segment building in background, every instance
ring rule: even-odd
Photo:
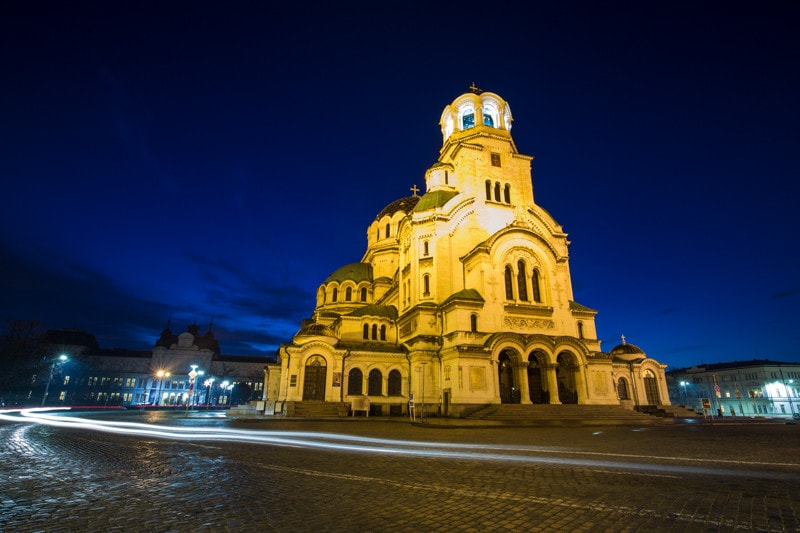
[[[49,330],[39,340],[39,349],[53,359],[53,370],[46,397],[46,405],[97,406],[158,406],[162,407],[194,405],[221,407],[263,399],[264,367],[276,360],[266,357],[240,356],[227,356],[220,354],[219,344],[212,333],[211,325],[205,334],[201,335],[198,326],[192,325],[183,333],[173,334],[169,325],[162,332],[151,351],[119,349],[101,349],[93,335],[79,330]],[[66,361],[60,362],[60,355],[67,355]]]
[[[366,250],[361,261],[340,267],[319,285],[313,315],[279,351],[280,364],[268,368],[267,399],[278,403],[283,413],[307,402],[362,406],[366,398],[373,414],[403,414],[413,401],[445,416],[463,416],[486,404],[519,403],[622,405],[630,409],[670,404],[663,364],[647,356],[641,349],[624,341],[609,352],[602,351],[595,326],[596,311],[574,300],[570,271],[567,234],[554,218],[535,202],[531,171],[532,157],[519,152],[511,136],[512,116],[508,103],[498,95],[473,87],[446,106],[439,118],[443,140],[438,160],[425,172],[425,194],[400,198],[381,209],[366,231]]]
[[[789,363],[766,360],[754,360],[709,364],[667,371],[670,394],[675,401],[699,412],[704,411],[704,402],[706,414],[727,416],[772,417],[791,417],[800,414],[800,363]]]

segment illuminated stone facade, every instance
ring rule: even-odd
[[[425,172],[426,192],[402,198],[385,207],[367,229],[367,248],[361,261],[336,269],[318,288],[313,316],[280,351],[280,365],[270,369],[267,379],[267,399],[284,406],[307,401],[337,402],[347,406],[356,398],[369,397],[374,414],[405,414],[411,394],[432,413],[458,417],[488,403],[568,403],[636,406],[669,404],[663,366],[634,346],[624,343],[609,353],[602,353],[595,326],[596,311],[574,301],[569,267],[567,235],[549,213],[535,203],[531,174],[532,157],[519,153],[511,135],[512,115],[508,104],[498,95],[473,88],[445,107],[440,119],[443,142],[438,160]]]

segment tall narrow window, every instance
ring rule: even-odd
[[[509,204],[511,203],[510,194],[510,185],[506,184],[504,188],[504,201]]]
[[[367,289],[365,288],[361,288],[360,293],[360,301],[362,302],[366,302],[367,300]]]
[[[390,225],[388,222],[385,227],[385,237],[388,238],[390,237]]]
[[[402,391],[402,377],[400,372],[396,369],[390,371],[388,377],[388,392],[387,390],[389,396],[397,396],[401,395]]]
[[[337,288],[333,288],[332,295],[332,302],[337,302],[338,298],[338,290]]]
[[[369,326],[368,324],[364,324],[363,329],[363,338],[364,340],[368,340],[369,338]]]
[[[381,325],[380,332],[380,339],[381,341],[385,341],[386,339],[386,325]]]
[[[583,339],[584,337],[584,331],[583,324],[582,322],[578,322],[577,327],[578,325],[578,337],[579,339]]]
[[[376,240],[380,240],[380,228],[377,228],[376,233]]]
[[[539,270],[536,268],[534,268],[531,280],[532,287],[533,297],[534,302],[538,303],[542,302],[540,289]]]
[[[471,332],[475,333],[476,331],[477,333],[477,324],[478,318],[477,314],[472,314],[470,318],[471,326]]]
[[[445,170],[445,184],[449,184],[449,174],[447,170]]]
[[[486,200],[490,200],[492,199],[491,192],[491,183],[488,179],[485,183],[485,186]]]
[[[501,193],[500,184],[501,183],[497,182],[494,187],[494,191],[495,201],[500,202],[501,200]]]
[[[377,328],[377,324],[373,324],[372,327],[372,338],[373,340],[377,340],[377,333],[378,329]]]
[[[360,369],[354,368],[349,372],[348,379],[348,394],[353,395],[361,395],[363,390],[363,375]]]
[[[427,297],[430,293],[430,276],[426,273],[423,277],[423,295]]]
[[[382,375],[380,371],[376,369],[370,371],[368,378],[368,395],[373,396],[378,396],[382,394]]]
[[[352,300],[352,289],[351,287],[347,287],[346,289],[346,293],[345,300],[346,301],[348,302]]]
[[[513,275],[512,270],[510,266],[506,266],[504,271],[505,289],[506,300],[514,300],[513,291]]]
[[[473,111],[468,114],[463,115],[462,120],[462,130],[466,130],[475,127],[475,115]]]
[[[518,263],[518,272],[517,276],[518,282],[518,289],[519,299],[522,301],[528,301],[527,286],[527,277],[525,273],[525,264],[521,259]]]
[[[429,254],[429,243],[428,241],[424,241],[423,244],[423,254],[424,256],[428,256]]]

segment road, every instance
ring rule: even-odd
[[[800,531],[800,424],[679,424],[540,427],[472,427],[459,425],[415,424],[393,419],[230,421],[215,413],[68,413],[42,423],[13,415],[0,422],[0,532],[119,531],[141,532],[228,531],[361,531],[615,531]],[[92,426],[87,419],[105,424]]]

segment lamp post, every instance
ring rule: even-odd
[[[159,370],[155,373],[159,381],[157,389],[155,405],[158,406],[161,400],[161,392],[163,389],[163,382],[164,378],[169,377],[171,373],[163,370]]]
[[[204,384],[207,388],[206,407],[206,411],[207,409],[208,411],[211,398],[211,389],[215,380],[215,378],[213,377],[209,377],[204,383]]]
[[[68,359],[67,355],[62,354],[52,362],[50,369],[49,377],[47,382],[43,396],[41,406],[44,407],[49,393],[49,387],[53,378],[55,366],[60,363],[65,363]]]
[[[191,401],[192,393],[193,393],[195,380],[199,373],[196,369],[198,365],[190,365],[192,370],[188,373],[189,379],[189,391],[186,398],[186,415],[188,416],[189,405]]]
[[[229,385],[230,385],[229,381],[226,380],[220,383],[220,391],[225,391],[226,396],[226,400],[225,403],[227,404],[229,399],[228,395]],[[218,399],[218,404],[220,403],[219,400],[219,396]]]
[[[687,406],[688,404],[687,394],[686,389],[687,382],[685,381],[680,381],[680,384],[683,389],[684,402],[684,406]]]

